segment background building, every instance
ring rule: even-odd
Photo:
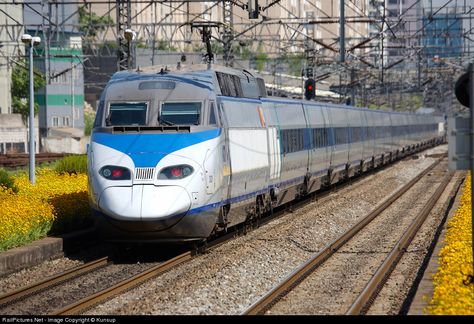
[[[11,100],[11,73],[15,60],[18,60],[19,42],[24,31],[22,23],[23,21],[23,11],[21,6],[17,5],[10,5],[16,0],[5,0],[0,6],[0,114],[8,114],[12,113]]]
[[[53,134],[55,129],[61,128],[62,130],[69,129],[69,133],[76,136],[81,133],[73,129],[82,130],[84,127],[84,94],[82,40],[81,35],[76,31],[78,23],[77,4],[69,4],[65,3],[60,6],[46,6],[34,3],[24,7],[23,16],[26,30],[29,34],[40,36],[42,41],[37,49],[38,55],[35,59],[35,65],[45,76],[46,85],[35,94],[39,109],[38,113],[40,132],[42,136],[48,136]],[[45,26],[45,20],[51,22]],[[51,28],[52,24],[57,28]]]

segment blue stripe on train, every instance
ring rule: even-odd
[[[221,131],[219,128],[205,131],[192,133],[152,134],[145,133],[135,134],[115,134],[98,132],[94,132],[92,136],[91,142],[101,144],[126,154],[131,157],[135,164],[135,167],[155,167],[162,158],[171,153],[176,151],[220,136]]]

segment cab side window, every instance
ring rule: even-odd
[[[214,102],[211,101],[209,105],[209,116],[208,125],[217,125],[216,115],[215,110],[215,106]]]

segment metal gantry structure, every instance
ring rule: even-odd
[[[46,81],[50,80],[51,72],[48,66],[52,47],[69,46],[65,41],[71,35],[82,36],[83,58],[106,57],[117,62],[116,71],[135,67],[141,55],[150,57],[149,64],[159,64],[163,52],[173,52],[185,56],[204,49],[199,33],[191,26],[206,23],[210,25],[215,61],[228,66],[252,67],[269,72],[272,77],[310,68],[319,87],[326,81],[339,96],[336,100],[343,102],[349,97],[359,105],[373,105],[402,110],[404,106],[435,106],[445,113],[455,101],[450,85],[472,59],[474,1],[466,0],[427,1],[423,0],[389,1],[380,0],[360,1],[355,0],[326,2],[318,0],[146,0],[36,0],[19,2],[12,0],[0,0],[0,56],[7,65],[18,59],[24,51],[18,40],[26,27],[30,33],[40,33],[46,43],[38,55],[45,57]],[[37,17],[30,21],[24,21],[11,14],[11,7]],[[105,74],[90,59],[85,67],[86,73]],[[299,80],[279,78],[280,82],[291,82],[301,85],[304,78],[300,73]],[[126,30],[131,30],[137,37],[127,39]],[[460,44],[452,44],[452,38],[463,40]],[[441,58],[437,63],[433,58],[438,51]],[[437,44],[429,43],[428,38],[435,39]]]
[[[117,55],[117,70],[125,70],[133,67],[132,57],[133,55],[132,51],[131,46],[132,39],[125,36],[125,31],[131,29],[132,25],[132,16],[131,1],[123,0],[116,0],[116,24],[117,40],[118,44]]]

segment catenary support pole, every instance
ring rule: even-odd
[[[29,105],[29,177],[31,184],[35,185],[35,145],[34,122],[34,89],[33,66],[33,42],[32,40],[29,46],[29,92],[30,96]]]
[[[30,132],[29,136],[30,146],[29,150],[30,164],[30,180],[31,184],[35,184],[35,129],[34,125],[35,119],[35,105],[34,90],[33,67],[33,42],[29,45],[30,57],[30,107],[29,124]]]
[[[344,0],[340,0],[340,63],[345,62],[345,19],[344,8],[345,10],[344,4]]]
[[[472,194],[473,194],[474,184],[473,178],[474,170],[474,110],[474,64],[470,62],[469,67],[469,84],[470,90],[469,88],[470,94],[469,96],[470,100],[469,104],[470,106],[470,121],[471,125],[470,130],[470,162],[471,184],[471,209],[472,231],[472,241],[473,273],[474,276],[474,215],[474,206]]]

